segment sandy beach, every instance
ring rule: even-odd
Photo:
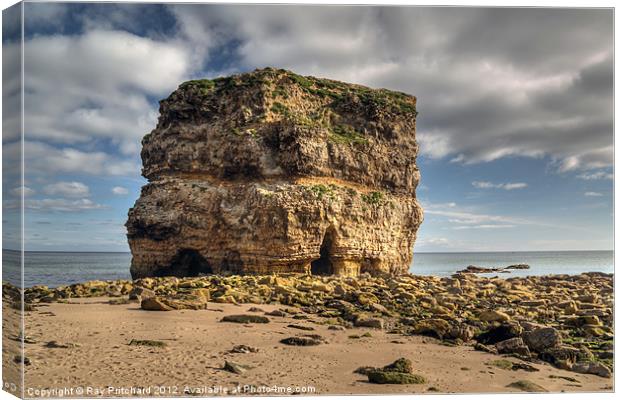
[[[561,370],[541,361],[525,362],[514,357],[491,354],[475,350],[470,346],[451,346],[435,338],[416,335],[391,334],[379,329],[353,327],[341,330],[330,330],[323,317],[301,313],[281,317],[268,316],[270,323],[241,324],[221,321],[224,316],[240,314],[261,315],[279,309],[296,312],[296,308],[277,304],[210,304],[207,310],[175,310],[167,312],[142,311],[139,303],[110,304],[107,297],[69,299],[61,303],[39,304],[35,311],[26,313],[26,355],[30,364],[25,366],[26,397],[54,394],[54,390],[74,391],[67,396],[89,397],[103,394],[107,396],[150,395],[218,395],[213,390],[230,390],[229,394],[243,393],[249,384],[260,390],[277,387],[305,391],[309,394],[454,393],[475,393],[520,392],[521,388],[511,386],[514,382],[526,380],[550,392],[612,391],[613,379]],[[367,376],[353,372],[361,366],[381,367],[401,357],[411,359],[414,372],[426,378],[426,384],[382,385],[369,383]],[[281,339],[310,333],[321,335],[328,342],[315,346],[301,347],[282,344]],[[5,371],[16,366],[11,353],[17,349],[18,342],[5,337],[4,360]],[[238,374],[223,369],[226,360],[248,366],[244,373]],[[503,369],[505,360],[535,367],[537,371]],[[130,345],[131,340],[149,340],[161,342],[164,346]],[[229,353],[237,345],[250,346],[258,351],[247,353]],[[5,306],[5,320],[18,317],[16,311]],[[305,331],[288,325],[311,327],[313,331]],[[261,394],[287,394],[270,392]]]

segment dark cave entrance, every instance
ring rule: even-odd
[[[333,232],[330,228],[325,234],[320,248],[320,258],[311,262],[311,275],[332,275],[334,272],[332,263],[331,258],[332,247],[333,241]]]
[[[212,274],[213,272],[212,268],[208,261],[197,251],[192,249],[183,249],[178,252],[171,262],[170,267],[166,270],[168,276],[187,277],[194,277],[203,274]]]

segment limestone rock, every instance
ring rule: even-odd
[[[538,384],[528,380],[519,380],[508,385],[508,387],[513,388],[515,388],[525,392],[548,392],[548,390]]]
[[[407,373],[388,371],[372,371],[368,373],[368,379],[370,383],[381,384],[421,384],[426,383],[426,379],[419,375]]]
[[[160,104],[160,115],[157,127],[142,140],[143,174],[149,181],[129,214],[127,225],[129,245],[132,253],[131,273],[134,278],[157,276],[196,276],[201,274],[306,272],[352,276],[365,272],[394,275],[406,273],[412,260],[412,249],[418,227],[422,221],[422,210],[414,194],[420,174],[415,162],[418,148],[415,138],[416,98],[402,93],[297,75],[291,72],[267,68],[249,73],[223,78],[185,82]]]
[[[171,311],[172,307],[168,306],[157,297],[147,297],[141,301],[141,309],[149,311]]]
[[[380,318],[368,317],[361,317],[356,320],[354,324],[357,327],[366,327],[378,329],[384,329],[384,320]]]
[[[311,334],[307,334],[309,335],[305,335],[285,338],[280,341],[281,343],[294,346],[313,346],[328,342],[324,338],[319,335]]]
[[[231,361],[226,360],[223,369],[230,372],[237,374],[244,374],[247,370],[251,368],[250,366],[241,364]]]
[[[245,323],[269,323],[270,319],[264,316],[246,314],[241,314],[239,315],[228,315],[223,317],[222,322]]]
[[[518,354],[529,357],[530,353],[528,348],[520,337],[516,337],[514,338],[505,340],[501,342],[496,343],[495,346],[500,354],[509,354],[511,353]]]
[[[523,339],[525,343],[531,349],[538,352],[542,351],[548,348],[559,346],[561,343],[561,336],[559,332],[555,329],[550,327],[541,328],[526,332],[523,335]]]
[[[480,313],[478,317],[481,321],[486,322],[503,322],[511,320],[510,316],[503,312],[494,310],[488,310]]]
[[[572,371],[577,373],[592,374],[597,375],[606,378],[611,378],[611,371],[608,367],[601,363],[595,362],[587,362],[585,363],[577,363],[572,366]]]

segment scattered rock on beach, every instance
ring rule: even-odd
[[[256,315],[242,314],[237,315],[227,315],[222,318],[222,322],[245,323],[268,323],[270,322],[269,318],[262,316]]]
[[[494,344],[505,340],[520,336],[523,331],[521,324],[513,322],[506,322],[508,323],[503,323],[499,326],[495,326],[477,336],[476,339],[480,343],[488,345]]]
[[[383,329],[385,324],[384,320],[380,318],[370,317],[363,317],[358,319],[357,319],[354,324],[357,327],[366,327],[378,329]]]
[[[125,296],[140,293],[142,307],[158,310],[204,308],[208,297],[234,296],[236,302],[250,305],[273,304],[282,308],[260,315],[245,313],[254,317],[295,317],[302,326],[311,325],[302,321],[320,322],[329,330],[345,330],[364,318],[381,318],[388,333],[401,335],[420,334],[435,336],[453,345],[465,342],[475,333],[474,349],[496,353],[495,344],[514,338],[521,338],[534,357],[568,371],[606,375],[613,367],[613,274],[586,273],[572,276],[566,275],[515,277],[508,279],[457,273],[450,277],[414,276],[385,277],[365,275],[356,278],[291,274],[262,276],[223,276],[213,275],[190,278],[161,277],[127,281],[122,280],[68,285],[55,288],[33,287],[22,290],[7,283],[3,284],[3,297],[8,307],[23,295],[35,306],[48,295],[58,302],[72,302],[76,298],[106,296],[107,290],[118,290]],[[525,347],[516,346],[517,355],[527,361]],[[10,340],[22,341],[21,336],[8,336]],[[381,299],[381,307],[375,307],[374,298]],[[36,343],[33,338],[25,338],[24,343]],[[600,363],[599,367],[590,367],[588,363]],[[254,323],[243,318],[239,323]],[[380,312],[383,306],[390,313]],[[335,288],[330,292],[323,289]]]
[[[322,344],[328,342],[324,338],[319,335],[304,335],[300,336],[289,337],[284,339],[283,338],[280,342],[284,344],[295,346],[313,346]]]
[[[329,327],[328,325],[328,330],[341,331],[345,331],[346,329],[346,327],[339,325],[330,325]]]
[[[420,375],[413,374],[413,368],[412,363],[409,359],[401,358],[382,368],[366,367],[361,367],[355,370],[354,372],[367,375],[370,383],[383,384],[421,384],[426,382],[426,379]]]
[[[450,324],[446,320],[437,318],[433,318],[429,319],[423,320],[414,325],[413,332],[417,334],[430,335],[434,336],[441,339],[447,334],[450,329]]]
[[[270,312],[266,312],[265,315],[271,316],[282,317],[286,317],[288,314],[285,312],[281,310],[274,310]]]
[[[74,343],[63,343],[55,341],[50,341],[45,344],[45,347],[50,348],[65,348],[63,349],[79,347],[79,345]]]
[[[496,343],[495,346],[500,354],[516,354],[521,355],[526,357],[530,357],[530,352],[528,348],[520,337],[515,337],[517,338],[508,339],[504,341]]]
[[[491,365],[501,369],[508,370],[512,370],[514,371],[519,370],[523,370],[529,372],[536,372],[540,370],[529,364],[519,362],[515,362],[505,359],[500,359],[498,360],[494,360],[488,363],[488,365]]]
[[[236,345],[228,352],[233,353],[239,353],[244,354],[251,353],[255,353],[259,351],[259,349],[251,346],[245,345]]]
[[[493,346],[488,346],[481,343],[476,342],[474,345],[474,349],[476,350],[485,352],[493,354],[498,354],[498,353],[497,349]]]
[[[170,311],[174,309],[162,302],[159,298],[155,297],[148,297],[141,300],[141,309],[149,311]]]
[[[528,347],[533,350],[539,352],[546,350],[544,349],[555,347],[561,344],[561,335],[556,329],[549,327],[544,327],[546,328],[541,328],[530,331],[526,331],[523,335],[523,340]]]
[[[505,322],[510,320],[511,318],[510,316],[503,312],[495,310],[486,310],[479,313],[478,318],[480,321],[487,322]]]
[[[597,375],[606,378],[611,378],[611,371],[608,367],[601,363],[595,362],[585,362],[583,363],[577,363],[572,366],[572,371],[575,372],[580,373]]]
[[[370,383],[381,384],[421,384],[426,383],[426,379],[420,375],[407,373],[388,371],[373,371],[368,373],[368,379]]]
[[[251,367],[247,365],[240,364],[235,362],[226,360],[223,369],[230,372],[237,374],[244,374],[249,369],[251,369]]]
[[[514,388],[518,389],[525,392],[547,392],[549,391],[540,385],[535,383],[528,380],[519,380],[508,385],[507,387]]]
[[[312,327],[303,325],[295,324],[290,324],[286,326],[289,328],[290,328],[307,331],[311,331],[316,330]]]
[[[15,363],[27,365],[31,365],[31,362],[29,358],[21,355],[16,355],[13,360],[14,360]]]
[[[131,339],[131,341],[127,344],[130,346],[139,346],[158,347],[166,347],[166,343],[162,341],[145,339]]]

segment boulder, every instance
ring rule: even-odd
[[[268,317],[258,315],[244,314],[238,315],[228,315],[223,317],[221,321],[224,322],[242,323],[246,324],[253,323],[269,323],[270,321]]]
[[[357,327],[366,327],[378,329],[384,329],[384,327],[385,323],[383,319],[379,318],[371,317],[362,317],[355,320],[354,325]]]
[[[481,312],[478,316],[478,320],[485,322],[505,322],[511,320],[510,316],[503,312],[494,310],[487,310]]]
[[[574,347],[566,345],[558,345],[558,346],[550,348],[545,349],[540,352],[539,357],[543,360],[554,364],[557,366],[569,367],[577,361],[580,355],[580,350]]]
[[[149,311],[170,311],[174,309],[161,301],[163,300],[156,297],[148,297],[141,300],[141,309]]]
[[[514,338],[505,340],[501,342],[496,343],[495,346],[500,354],[517,354],[528,357],[531,355],[528,348],[520,337],[516,337]]]
[[[583,363],[577,363],[572,366],[571,370],[578,373],[591,374],[597,375],[606,378],[611,378],[611,372],[610,368],[603,364],[598,362],[585,362]]]
[[[370,383],[381,384],[421,384],[426,383],[426,379],[423,376],[414,374],[398,372],[388,371],[370,371],[367,376]]]
[[[413,327],[413,332],[417,334],[431,335],[437,337],[441,339],[444,338],[451,329],[450,323],[442,319],[434,318],[432,319],[426,319],[419,322]]]
[[[231,361],[226,360],[223,369],[230,372],[237,374],[243,374],[248,371],[247,370],[251,368],[250,366],[241,364]]]
[[[280,342],[287,345],[298,346],[313,346],[322,344],[328,342],[324,338],[319,335],[303,335],[299,336],[291,337],[280,340]]]
[[[511,321],[491,328],[487,331],[482,333],[476,337],[477,341],[483,344],[493,344],[509,339],[520,336],[523,331],[521,324]]]
[[[525,332],[523,335],[523,340],[528,347],[532,350],[539,352],[543,351],[548,348],[551,348],[559,346],[562,338],[560,333],[556,329],[549,327],[540,328]]]
[[[525,392],[548,392],[548,390],[538,384],[528,380],[519,380],[508,385],[509,388],[515,388]]]

